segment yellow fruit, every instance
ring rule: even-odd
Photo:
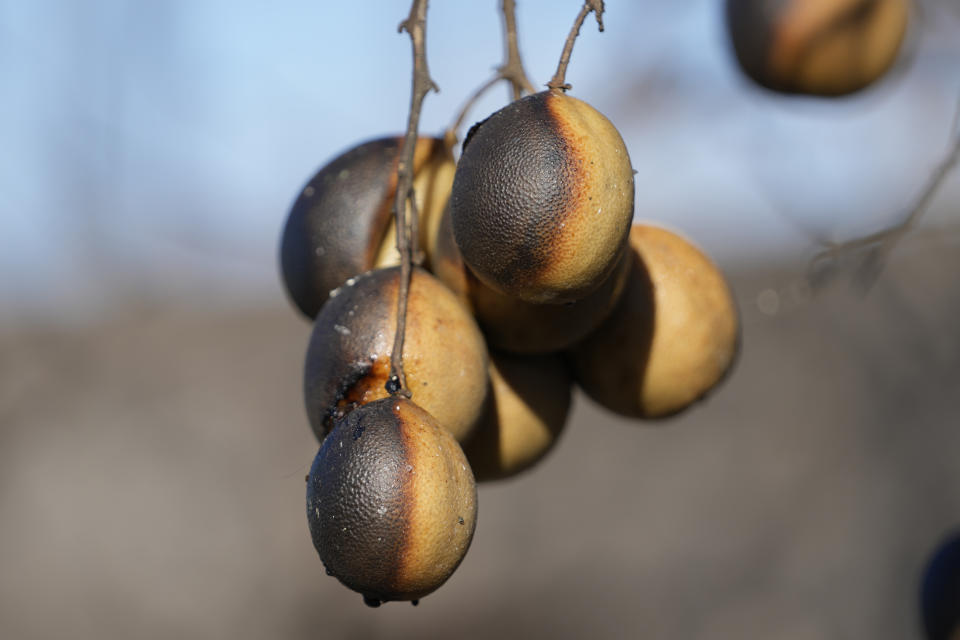
[[[543,458],[553,447],[563,430],[570,406],[572,378],[560,356],[513,356],[491,353],[490,366],[491,391],[488,397],[488,407],[474,435],[464,444],[464,451],[478,481],[494,480],[513,476],[529,468]]]
[[[304,373],[304,392],[308,418],[317,437],[322,440],[335,421],[356,407],[387,396],[385,385],[390,375],[390,360],[396,328],[399,267],[371,271],[348,281],[325,305],[316,319],[307,352]],[[484,339],[474,320],[445,286],[428,273],[418,268],[413,273],[409,294],[403,357],[406,378],[413,400],[432,415],[460,441],[468,437],[481,416],[487,391],[487,353]]]
[[[722,274],[706,255],[680,236],[660,227],[637,224],[631,230],[632,271],[627,288],[618,306],[607,320],[587,338],[573,348],[571,354],[576,379],[589,396],[609,409],[626,416],[654,418],[679,412],[704,395],[722,379],[732,364],[738,347],[739,325],[734,300]]]

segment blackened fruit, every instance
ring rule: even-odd
[[[397,300],[400,277],[400,268],[393,267],[372,271],[347,281],[326,304],[316,318],[307,353],[304,372],[304,394],[308,418],[317,437],[322,440],[334,421],[356,407],[388,395],[385,386],[390,374],[390,361],[396,329]],[[482,412],[487,390],[487,351],[483,337],[473,318],[446,287],[426,271],[414,268],[409,293],[403,356],[405,375],[414,401],[430,413],[459,440],[465,439],[476,425]]]
[[[375,267],[399,264],[399,257],[395,250],[395,228],[393,212],[401,138],[381,138],[364,143],[344,153],[320,169],[304,188],[290,210],[282,236],[280,254],[282,277],[292,301],[307,317],[314,318],[332,290],[351,277]],[[447,200],[453,173],[453,159],[444,143],[438,139],[420,138],[415,148],[413,167],[423,237]]]
[[[940,543],[932,555],[924,571],[921,588],[921,604],[922,616],[926,637],[930,640],[960,640],[960,532],[954,532]]]
[[[737,59],[748,76],[761,85],[775,91],[827,96],[844,95],[863,89],[884,74],[893,63],[901,46],[909,19],[910,0],[727,0],[727,24]]]
[[[581,300],[563,304],[538,304],[516,299],[490,288],[477,278],[464,263],[454,239],[449,211],[442,215],[432,245],[432,269],[438,278],[454,292],[464,305],[474,313],[491,347],[514,354],[543,354],[563,350],[586,336],[611,313],[625,288],[630,271],[629,251],[624,247],[615,269],[598,288]]]
[[[632,271],[626,290],[614,312],[591,334],[571,350],[576,380],[592,399],[611,410],[626,416],[646,418],[663,417],[683,410],[718,384],[732,365],[739,343],[738,314],[729,288],[722,274],[707,256],[682,237],[661,227],[637,224],[631,230]]]
[[[448,579],[468,551],[476,524],[476,489],[472,472],[458,443],[431,415],[409,400],[391,396],[360,407],[338,422],[320,448],[308,476],[307,513],[312,540],[328,573],[362,595],[368,604],[397,600],[416,600],[434,591]]]
[[[626,148],[616,128],[589,104],[551,89],[514,101],[473,128],[467,136],[454,179],[451,197],[452,228],[464,260],[479,279],[498,292],[533,303],[559,303],[579,300],[600,286],[616,267],[632,221],[634,192],[633,172]]]
[[[491,353],[490,368],[491,389],[484,417],[476,431],[463,448],[478,481],[495,480],[515,476],[540,461],[555,445],[565,426],[571,401],[572,378],[560,356],[515,356]]]

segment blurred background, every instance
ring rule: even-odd
[[[873,289],[860,292],[840,263],[829,286],[811,287],[806,266],[826,241],[848,240],[902,221],[946,152],[960,95],[960,10],[955,0],[920,1],[905,51],[893,72],[867,91],[838,101],[778,96],[752,86],[734,65],[718,0],[608,2],[604,34],[589,20],[577,42],[567,77],[575,95],[592,103],[620,128],[637,172],[636,217],[679,228],[714,257],[731,280],[743,316],[743,349],[737,368],[719,392],[678,418],[645,426],[619,419],[576,395],[570,424],[553,454],[525,476],[480,488],[480,515],[472,549],[451,581],[417,607],[393,603],[374,611],[324,573],[306,531],[303,478],[318,447],[303,413],[300,375],[310,327],[286,301],[277,268],[277,245],[288,207],[313,172],[347,147],[404,128],[410,96],[410,43],[396,28],[410,7],[407,2],[163,2],[0,0],[0,503],[0,638],[96,637],[313,638],[420,637],[919,638],[918,585],[925,558],[960,518],[960,171],[943,182],[917,230],[902,238]],[[426,54],[440,90],[425,101],[421,131],[439,133],[503,59],[499,2],[431,2]],[[550,78],[579,2],[518,0],[519,42],[528,73],[539,87]],[[475,107],[470,123],[505,104],[507,87],[498,87]]]

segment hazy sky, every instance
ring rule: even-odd
[[[88,311],[126,294],[189,295],[255,304],[282,296],[276,269],[277,242],[289,204],[314,171],[338,153],[363,140],[400,130],[405,124],[410,92],[410,44],[396,29],[409,7],[406,1],[272,3],[170,0],[161,3],[69,0],[13,1],[0,2],[0,142],[0,217],[0,317]],[[960,15],[946,2],[931,5],[917,24],[907,54],[894,73],[875,89],[842,101],[785,99],[752,88],[732,65],[717,0],[610,0],[603,34],[589,21],[577,43],[568,75],[575,95],[592,103],[620,127],[637,173],[637,217],[664,221],[681,229],[723,262],[809,249],[810,241],[800,229],[840,239],[898,219],[942,154],[960,88]],[[432,134],[444,129],[471,91],[485,80],[503,56],[497,0],[465,2],[434,0],[430,6],[427,56],[440,93],[427,96],[421,130]],[[579,2],[518,0],[521,51],[530,74],[539,86],[550,77]],[[956,219],[960,182],[954,176],[932,216]],[[498,87],[472,113],[472,122],[504,104],[507,89]]]

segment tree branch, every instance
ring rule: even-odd
[[[398,165],[398,183],[394,201],[398,251],[401,257],[401,269],[397,308],[397,325],[391,357],[391,374],[386,385],[388,393],[410,397],[405,378],[402,355],[405,334],[406,318],[416,239],[411,236],[411,229],[417,229],[416,221],[406,222],[407,201],[413,202],[413,161],[423,100],[430,90],[438,90],[429,73],[425,49],[427,0],[413,0],[408,17],[398,26],[398,32],[406,31],[410,35],[414,61],[411,103],[407,127]],[[417,214],[415,204],[410,215],[415,218]]]
[[[835,275],[836,266],[846,256],[854,252],[864,252],[852,277],[862,293],[866,293],[875,283],[881,274],[890,255],[902,237],[912,230],[928,207],[945,179],[960,160],[960,102],[958,104],[951,130],[951,138],[945,156],[934,169],[927,182],[902,222],[886,229],[841,243],[826,243],[827,247],[812,258],[807,268],[808,280],[814,287],[821,286]]]
[[[523,66],[519,51],[517,34],[515,4],[515,0],[503,0],[501,5],[504,22],[504,36],[506,47],[506,62],[498,70],[499,77],[511,81],[513,100],[521,99],[523,92],[532,93],[536,92],[527,75]]]
[[[501,5],[504,27],[504,40],[506,52],[506,62],[496,69],[496,74],[479,87],[468,99],[463,106],[454,122],[448,129],[445,135],[445,139],[449,147],[453,147],[456,141],[456,131],[460,129],[467,115],[474,105],[484,94],[501,80],[506,80],[511,83],[513,100],[521,98],[525,92],[531,94],[536,92],[526,73],[519,53],[515,9],[515,0],[503,0]]]

